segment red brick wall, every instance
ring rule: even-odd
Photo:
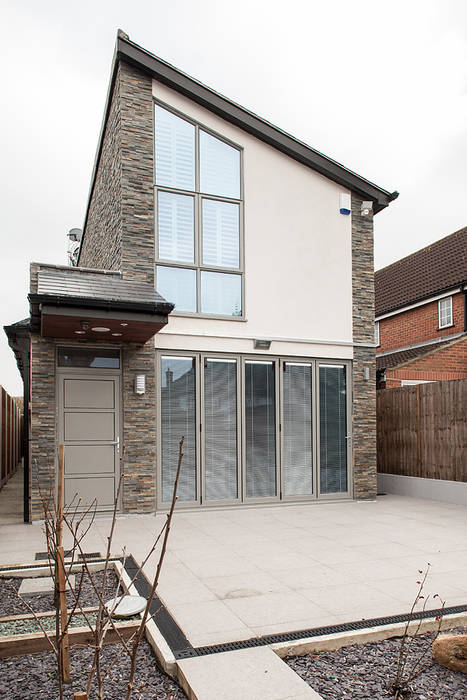
[[[438,331],[438,301],[433,302],[400,314],[384,319],[380,322],[380,345],[377,349],[377,353],[386,351],[453,334],[464,330],[464,296],[461,292],[453,295],[453,326]]]
[[[412,380],[437,381],[467,378],[467,338],[449,346],[429,354],[422,358],[418,358],[398,369],[388,369],[386,372],[386,379],[385,388],[393,388],[401,385],[401,379]]]

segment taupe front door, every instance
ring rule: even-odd
[[[68,373],[58,374],[59,389],[58,394],[58,431],[59,443],[65,444],[65,500],[66,504],[75,503],[79,497],[83,505],[88,504],[97,499],[98,510],[112,509],[114,503],[117,486],[120,448],[119,375],[96,374],[91,369],[88,373]]]

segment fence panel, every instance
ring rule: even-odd
[[[22,457],[22,428],[23,424],[22,419],[21,410],[14,399],[7,393],[3,387],[0,387],[0,488],[4,485],[16,470],[19,463]]]
[[[378,472],[383,473],[467,482],[467,379],[461,379],[377,391],[377,420]]]

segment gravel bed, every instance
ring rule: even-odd
[[[386,700],[393,697],[391,686],[395,679],[401,639],[394,638],[383,641],[344,647],[336,651],[302,655],[285,659],[286,663],[325,700],[340,700],[347,699]],[[432,662],[431,647],[425,658],[425,665],[429,662],[430,666],[410,683],[410,693],[406,696],[412,700],[467,700],[467,675],[452,671]],[[431,646],[432,635],[425,633],[415,638],[411,644],[409,658],[417,660],[426,648]],[[460,627],[447,631],[451,633],[467,633],[467,628]],[[409,659],[407,668],[412,667]]]
[[[37,654],[10,658],[2,660],[0,679],[0,698],[11,700],[55,700],[59,698],[56,676],[56,657],[51,651]],[[176,683],[157,668],[154,655],[148,643],[144,639],[139,650],[135,680],[135,690],[132,697],[137,698],[164,700],[184,700],[186,696]],[[124,697],[129,670],[129,661],[127,656],[118,645],[108,645],[103,648],[101,655],[101,662],[104,669],[112,662],[117,654],[118,661],[112,668],[104,685],[104,699],[109,700],[117,700]],[[74,693],[85,691],[88,671],[91,667],[93,652],[89,649],[71,649],[70,656],[71,684],[64,684],[64,698],[72,700]],[[97,697],[94,686],[89,698]]]
[[[0,617],[30,613],[29,608],[16,596],[23,578],[0,578]],[[53,597],[52,593],[36,594],[25,598],[31,606],[35,612],[46,612],[54,610]],[[90,607],[98,605],[98,599],[87,574],[85,573],[80,596],[80,607]],[[112,569],[107,574],[107,578],[104,601],[114,597],[118,582],[118,578]],[[102,584],[103,571],[93,572],[93,578],[99,590]],[[67,592],[67,603],[69,608],[73,607],[74,601],[72,593]],[[81,574],[76,572],[75,585],[75,592],[78,588]]]

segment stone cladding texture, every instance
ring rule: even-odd
[[[122,255],[121,270],[125,279],[132,279],[154,284],[154,264],[155,260],[154,239],[154,182],[153,109],[152,86],[151,78],[125,63],[121,63],[120,72],[121,155],[122,237]]]
[[[372,215],[364,217],[360,213],[361,199],[352,193],[352,279],[353,301],[353,342],[359,344],[354,347],[353,374],[353,454],[354,497],[358,499],[374,499],[377,491],[376,476],[376,371],[374,341],[374,271],[373,248],[373,224]],[[369,380],[364,378],[365,368],[369,368]]]
[[[81,267],[111,270],[121,270],[122,226],[121,199],[121,126],[120,74],[121,70],[119,65],[117,73],[109,114],[103,138],[103,144],[91,198],[79,261]]]
[[[137,344],[126,345],[123,349],[123,442],[125,446],[125,477],[123,485],[123,510],[127,512],[150,512],[155,510],[156,439],[156,396],[154,343],[153,339],[143,345]],[[134,394],[134,379],[136,374],[144,374],[146,378],[146,392],[142,395]]]
[[[31,468],[31,519],[40,519],[44,517],[39,490],[39,486],[44,495],[54,491],[55,483],[56,424],[55,411],[55,348],[54,344],[36,334],[31,334],[31,401],[30,406],[31,420],[30,462]]]

